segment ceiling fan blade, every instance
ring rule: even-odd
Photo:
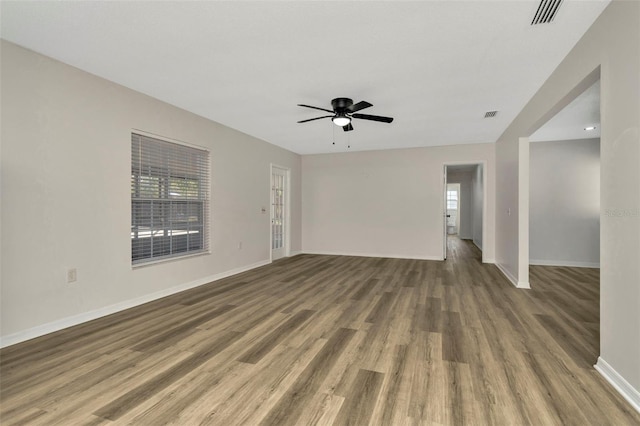
[[[354,129],[351,123],[347,124],[349,125],[343,126],[343,129],[345,132],[354,130]]]
[[[323,116],[309,119],[298,121],[298,123],[303,123],[320,119],[326,118],[333,117],[333,115],[325,115],[327,116]]]
[[[355,104],[348,108],[349,111],[352,112],[356,112],[363,109],[373,106],[373,105],[365,101],[362,101]]]
[[[387,117],[374,115],[360,114],[356,113],[351,115],[353,116],[351,117],[355,118],[368,120],[381,122],[390,123],[393,121],[393,117]]]
[[[309,108],[310,108],[327,112],[331,113],[335,113],[333,112],[335,111],[327,109],[313,106],[302,104],[298,104],[298,106]]]

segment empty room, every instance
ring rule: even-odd
[[[404,1],[1,1],[0,9],[0,425],[640,425],[640,2],[630,0]]]

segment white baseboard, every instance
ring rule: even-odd
[[[636,411],[640,412],[640,391],[636,389],[630,384],[612,367],[600,357],[599,357],[595,366],[594,367],[604,378],[608,382],[616,389],[621,396],[627,400]]]
[[[298,255],[303,254],[303,252],[298,250],[299,251],[292,251],[289,253],[289,257],[292,257]]]
[[[496,264],[495,259],[491,258],[492,259],[484,259],[483,257],[482,263],[489,264]]]
[[[441,257],[435,257],[415,255],[404,255],[373,253],[360,253],[338,252],[331,252],[309,251],[303,251],[303,253],[308,254],[322,255],[343,256],[366,257],[391,258],[403,259],[422,260],[437,260],[441,261],[444,259]]]
[[[5,336],[0,337],[0,348],[6,347],[70,327],[115,313],[174,294],[234,275],[269,264],[269,260],[265,260],[256,263],[203,278],[139,297],[87,312],[75,315],[41,325]]]
[[[479,245],[476,241],[472,239],[473,244],[481,251],[482,251],[482,249],[481,245]]]
[[[543,260],[533,259],[529,261],[529,265],[548,266],[553,266],[576,267],[591,268],[595,268],[600,269],[600,262],[591,262],[569,261]]]
[[[525,289],[530,289],[530,285],[528,281],[518,281],[512,273],[505,267],[501,264],[497,263],[495,263],[498,268],[502,273],[516,288]]]

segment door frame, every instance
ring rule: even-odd
[[[487,211],[488,201],[487,197],[488,193],[487,188],[487,172],[487,160],[468,160],[464,161],[448,161],[442,163],[443,167],[442,192],[443,196],[441,197],[441,210],[443,213],[441,220],[441,225],[443,228],[442,237],[443,235],[443,251],[442,260],[446,260],[447,252],[447,238],[446,215],[447,178],[448,166],[477,165],[483,165],[483,170],[482,174],[483,182],[483,186],[482,190],[483,194],[482,216],[482,231],[483,249],[481,250],[482,254],[482,263],[489,263],[486,253],[487,227],[487,220],[488,222]]]
[[[273,210],[272,206],[273,202],[272,197],[273,183],[272,179],[274,169],[278,169],[284,172],[285,176],[284,181],[285,193],[284,202],[285,204],[283,246],[284,253],[282,257],[290,257],[290,224],[291,220],[290,209],[290,180],[291,169],[287,167],[272,163],[270,163],[269,174],[269,217],[268,225],[269,227],[269,262],[273,263],[273,234],[272,230]]]
[[[447,191],[448,181],[447,170],[447,164],[443,164],[443,203],[441,211],[443,212],[442,220],[443,224],[443,250],[442,259],[443,261],[447,259],[448,247],[447,221]]]

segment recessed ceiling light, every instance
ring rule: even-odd
[[[595,130],[596,128],[596,126],[587,126],[589,127],[585,127],[584,130],[589,131]]]

